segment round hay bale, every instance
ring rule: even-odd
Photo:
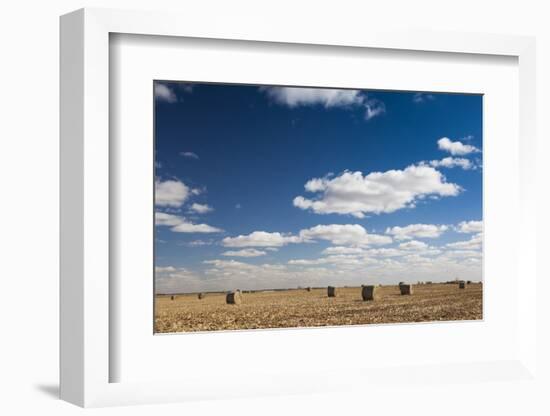
[[[371,301],[375,300],[375,296],[376,288],[374,285],[362,285],[362,297],[363,301]]]
[[[238,291],[233,292],[229,292],[226,296],[226,303],[228,304],[232,304],[237,305],[242,303],[242,301],[241,292],[237,290]]]
[[[401,295],[412,295],[413,291],[413,285],[411,284],[400,284],[399,287]]]
[[[335,297],[337,296],[337,292],[335,287],[331,286],[328,286],[327,291],[328,298],[329,297]]]
[[[464,281],[460,281],[459,284],[459,289],[465,289],[466,287],[466,282]]]
[[[177,296],[173,295],[170,297],[173,302],[176,298],[176,297]]]
[[[307,292],[311,292],[311,287],[307,287],[306,290]]]
[[[206,296],[202,293],[199,293],[198,295],[198,299],[201,300]]]
[[[468,285],[472,284],[472,282],[473,281],[469,280],[466,282]]]

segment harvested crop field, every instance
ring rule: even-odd
[[[197,294],[177,294],[172,301],[171,295],[157,295],[155,301],[155,332],[162,333],[205,331],[328,326],[458,320],[482,320],[482,283],[467,284],[466,289],[459,289],[458,284],[432,284],[414,285],[413,295],[401,295],[399,286],[384,286],[376,288],[376,299],[372,301],[363,301],[361,295],[361,287],[347,288],[337,288],[337,296],[328,298],[326,288],[296,289],[242,293],[242,304],[226,304],[226,295],[222,293],[204,293],[201,300]]]

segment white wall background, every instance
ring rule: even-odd
[[[208,17],[215,13],[231,19],[236,15],[246,15],[255,20],[276,21],[283,25],[300,25],[305,31],[311,24],[335,28],[339,25],[374,25],[429,28],[441,30],[537,35],[538,45],[538,109],[540,200],[539,257],[549,257],[542,249],[550,227],[545,213],[549,212],[547,157],[549,150],[550,129],[546,121],[550,112],[550,39],[549,12],[545,1],[464,0],[460,1],[437,0],[333,1],[234,0],[230,1],[112,0],[65,1],[11,0],[3,3],[0,10],[0,40],[1,44],[0,89],[0,285],[0,413],[8,415],[29,414],[77,414],[83,410],[56,399],[58,380],[58,66],[58,16],[81,7],[104,7],[176,10],[191,14],[208,22]],[[388,395],[378,398],[342,392],[329,396],[285,397],[141,407],[92,410],[98,415],[139,415],[154,412],[197,414],[326,414],[367,413],[374,402],[385,402],[381,408],[388,414],[401,413],[408,405],[395,399],[388,390]],[[477,414],[547,414],[549,405],[537,406],[534,396],[542,397],[543,391],[517,391],[517,387],[502,383],[491,387],[502,391],[502,402],[484,403],[482,393],[462,384],[457,384],[456,393],[440,411],[448,415],[462,414],[474,408]],[[550,349],[548,331],[549,306],[539,305],[541,315],[540,334],[546,352]],[[426,398],[423,409],[435,411],[442,401]],[[541,354],[540,359],[546,375],[550,374],[547,358]],[[550,285],[544,280],[538,290],[550,293]],[[550,276],[548,265],[540,275]],[[433,394],[438,396],[438,386],[434,385]]]

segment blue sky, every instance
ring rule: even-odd
[[[175,292],[359,284],[425,280],[481,279],[482,199],[482,97],[478,95],[249,86],[220,84],[193,84],[155,81],[156,234],[155,255],[157,293]]]

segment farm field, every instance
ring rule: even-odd
[[[173,300],[170,295],[157,295],[155,299],[155,333],[162,333],[279,328],[332,326],[437,321],[468,320],[482,320],[482,283],[474,283],[467,285],[465,289],[459,289],[458,284],[440,284],[413,285],[413,295],[401,295],[398,285],[376,287],[376,301],[363,301],[361,295],[361,287],[337,288],[337,296],[332,298],[327,297],[327,288],[291,289],[280,291],[265,291],[242,294],[242,303],[237,305],[226,304],[226,293],[205,293],[202,299],[198,299],[198,294],[177,294]]]

